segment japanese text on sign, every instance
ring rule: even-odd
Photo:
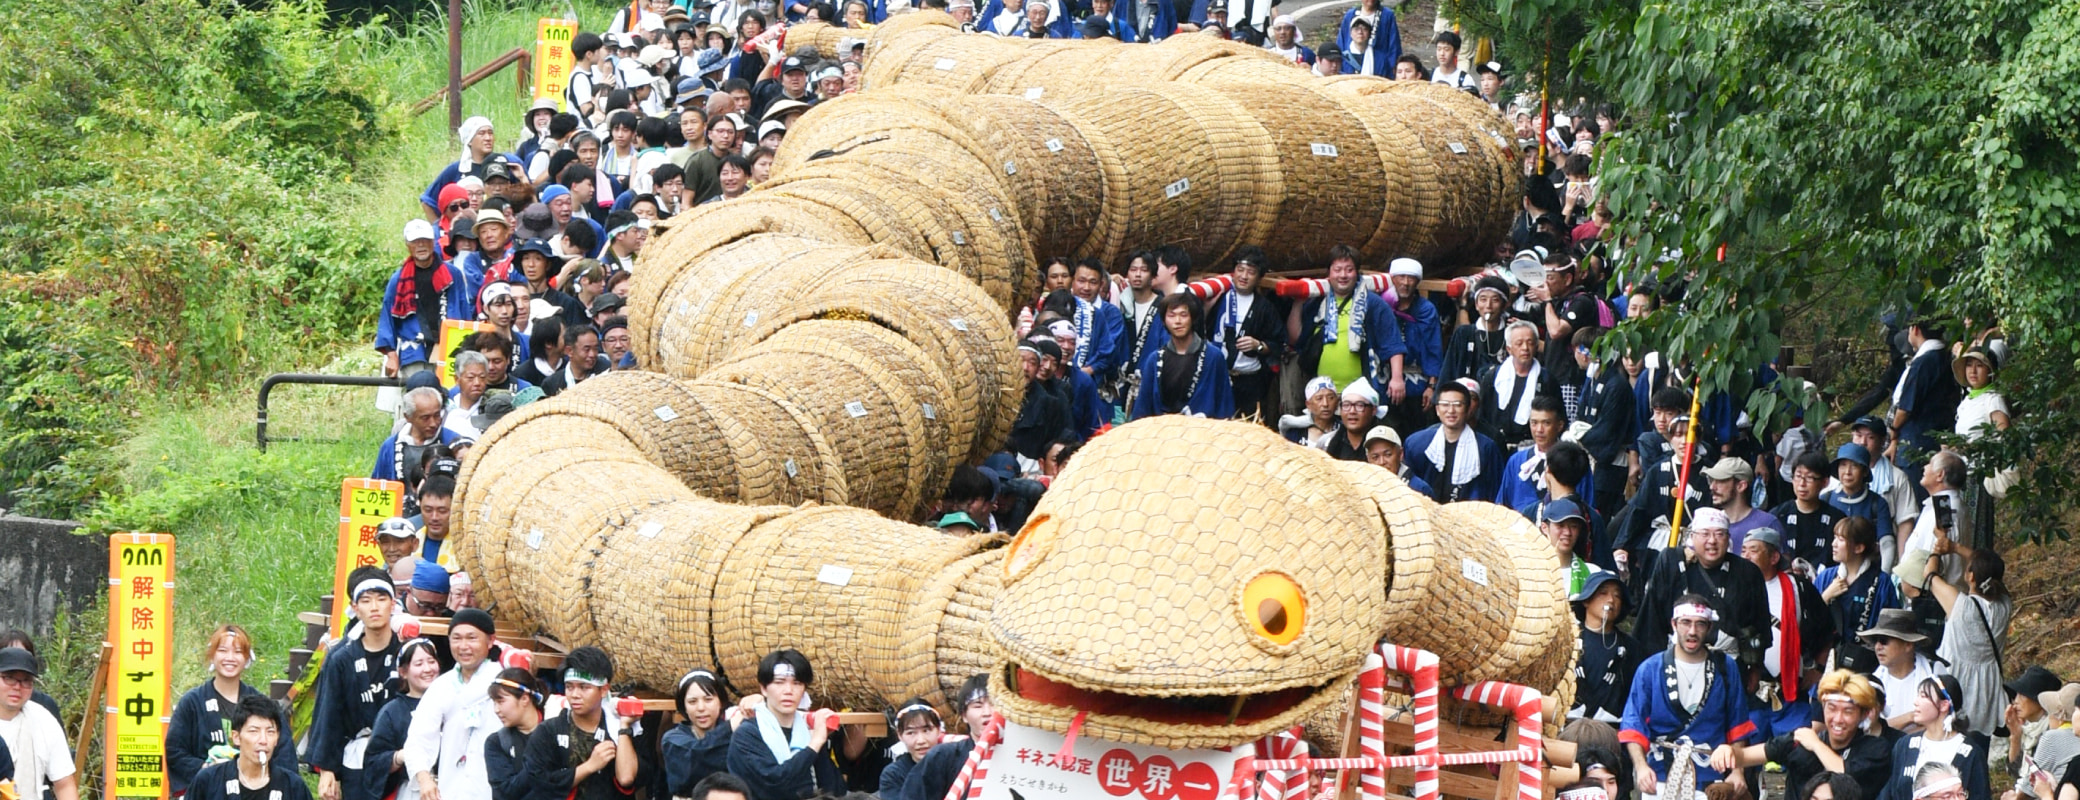
[[[456,320],[445,320],[442,325],[436,363],[439,377],[443,386],[455,386],[453,363],[456,352],[461,347],[463,339],[476,332],[481,331],[495,330],[493,323]]]
[[[352,602],[346,582],[353,569],[362,566],[382,566],[384,562],[375,533],[382,522],[401,513],[404,487],[400,482],[350,478],[343,481],[341,494],[339,538],[336,560],[330,627],[333,637],[343,634],[348,609]]]
[[[982,800],[1011,800],[1014,794],[1027,798],[1046,797],[1147,800],[1218,800],[1234,796],[1235,769],[1240,758],[1238,753],[1218,750],[1170,750],[1134,745],[1109,743],[1086,736],[1078,737],[1072,750],[1064,754],[1060,735],[1016,725],[1006,725],[1003,741],[995,748],[983,785]]]
[[[170,535],[126,532],[110,537],[108,640],[114,647],[106,688],[105,780],[110,797],[163,798],[167,796],[164,757],[165,725],[171,714],[171,652],[174,543]]]
[[[563,94],[570,77],[574,62],[571,46],[577,32],[576,22],[545,18],[538,21],[537,51],[535,55],[534,97],[538,99],[549,98],[556,102],[558,110],[563,110]]]

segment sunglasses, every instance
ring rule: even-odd
[[[462,211],[468,208],[468,204],[467,201],[459,201],[448,206],[447,211],[452,212]]]

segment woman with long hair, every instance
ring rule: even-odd
[[[1927,800],[1920,790],[1923,771],[1927,767],[1949,768],[1960,779],[1967,798],[1992,798],[1987,763],[1990,739],[1986,735],[1970,731],[1968,716],[1959,712],[1955,700],[1961,693],[1957,679],[1949,674],[1926,679],[1917,687],[1912,721],[1923,728],[1921,733],[1899,739],[1893,747],[1892,772],[1878,800]]]

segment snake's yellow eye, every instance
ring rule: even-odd
[[[1256,634],[1277,645],[1289,644],[1298,638],[1304,627],[1306,619],[1306,601],[1298,584],[1286,575],[1274,572],[1266,572],[1255,577],[1244,587],[1241,611]]]
[[[1042,514],[1033,516],[1011,542],[1004,560],[1006,581],[1015,579],[1039,561],[1050,550],[1060,530],[1060,524],[1049,515]]]

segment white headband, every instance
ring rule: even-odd
[[[1947,775],[1924,787],[1918,788],[1913,793],[1914,800],[1922,800],[1937,793],[1962,786],[1961,779],[1955,775]]]
[[[371,578],[356,585],[350,595],[351,599],[356,600],[365,593],[371,591],[380,591],[395,600],[395,585],[388,579],[375,579]]]
[[[775,681],[783,679],[794,679],[796,675],[795,671],[790,664],[784,662],[780,662],[775,664],[772,670],[772,676]]]
[[[1560,793],[1555,800],[1608,800],[1608,795],[1601,786],[1587,786]]]
[[[902,717],[914,711],[922,711],[931,713],[935,720],[938,716],[937,711],[929,706],[924,704],[910,704],[897,710],[895,715],[898,720]]]
[[[1672,614],[1672,620],[1695,619],[1710,622],[1718,622],[1718,616],[1716,612],[1706,605],[1694,603],[1676,605]]]

